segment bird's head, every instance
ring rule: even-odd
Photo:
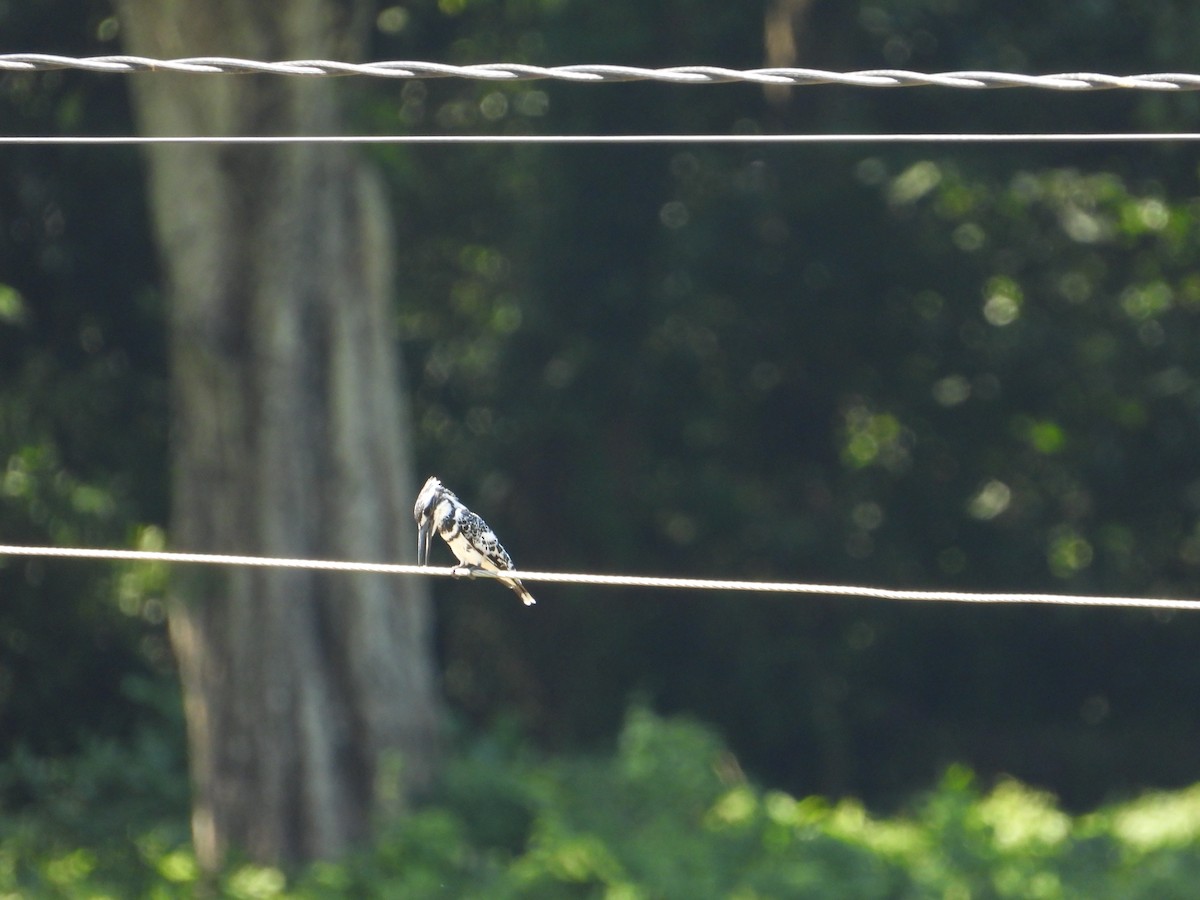
[[[414,516],[418,529],[417,564],[422,566],[426,564],[434,528],[433,515],[438,502],[447,492],[440,480],[435,477],[431,476],[426,482],[418,495],[414,509]]]

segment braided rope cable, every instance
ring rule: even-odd
[[[545,67],[515,63],[460,65],[414,61],[390,61],[355,63],[326,60],[296,60],[271,62],[216,56],[165,60],[126,55],[75,57],[37,53],[0,54],[0,72],[31,72],[70,69],[100,73],[169,72],[197,74],[269,74],[303,76],[357,75],[397,79],[454,78],[507,82],[545,79],[581,83],[651,81],[678,84],[746,83],[800,86],[826,84],[861,87],[895,87],[934,86],[963,89],[1024,88],[1076,91],[1123,89],[1158,91],[1200,90],[1200,75],[1181,73],[1153,73],[1123,76],[1086,72],[1028,75],[980,70],[926,73],[897,69],[876,69],[847,72],[781,67],[742,70],[700,65],[651,68],[618,65],[590,64]]]
[[[504,576],[535,582],[699,591],[722,591],[802,594],[869,598],[895,601],[1022,604],[1124,607],[1200,611],[1200,600],[1169,598],[1074,595],[1042,593],[902,590],[864,586],[625,575],[613,575],[512,570]],[[0,545],[0,561],[6,556],[64,558],[289,568],[399,575],[496,578],[490,573],[453,567],[422,566],[403,564],[281,558],[239,555],[144,551],[92,548],[70,548]]]

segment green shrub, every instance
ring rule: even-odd
[[[487,739],[465,748],[448,766],[438,797],[425,807],[383,829],[374,845],[338,862],[322,862],[288,875],[272,867],[232,864],[216,884],[215,895],[243,900],[329,900],[356,897],[414,898],[668,900],[687,898],[1036,898],[1191,898],[1200,875],[1200,788],[1154,794],[1075,818],[1059,810],[1051,796],[1007,779],[984,791],[966,769],[954,767],[903,815],[875,817],[853,800],[834,802],[761,789],[747,782],[725,745],[707,728],[684,718],[661,718],[642,708],[632,709],[611,755],[543,757]],[[7,796],[19,788],[38,801],[0,815],[0,897],[190,897],[196,893],[200,875],[185,836],[181,773],[147,737],[126,747],[99,744],[77,760],[45,762],[19,756],[0,768],[0,790]]]

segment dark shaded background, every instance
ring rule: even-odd
[[[382,147],[371,150],[389,177],[400,222],[396,333],[405,353],[420,459],[493,523],[524,568],[863,583],[900,587],[1190,596],[1200,563],[1197,344],[1200,299],[1197,168],[1191,144],[1066,146]],[[592,745],[610,738],[631,696],[717,724],[753,776],[797,792],[852,793],[885,805],[927,784],[952,760],[1052,788],[1071,806],[1197,779],[1197,621],[1190,616],[1098,609],[921,606],[832,598],[776,598],[541,586],[536,609],[522,610],[498,586],[438,583],[443,686],[464,729],[513,724],[553,749]],[[161,312],[137,155],[129,148],[0,148],[0,542],[152,546],[165,519],[167,410]],[[768,97],[757,87],[344,80],[359,130],[375,133],[546,133],[1197,130],[1197,95],[810,87]],[[150,716],[146,685],[171,688],[159,576],[142,569],[11,560],[0,570],[0,751],[68,752],[93,734],[123,735]],[[796,15],[797,65],[837,70],[1194,71],[1200,11],[1183,2],[1022,5],[926,0],[841,3],[817,0]],[[763,65],[763,3],[411,2],[381,10],[375,58],[461,62]],[[7,134],[131,132],[124,77],[62,72],[0,76],[0,125]],[[115,26],[103,2],[0,2],[0,52],[120,53]]]

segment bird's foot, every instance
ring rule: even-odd
[[[483,571],[481,567],[470,565],[461,565],[453,568],[451,572],[452,577],[457,578],[467,578],[474,579],[477,575]]]

